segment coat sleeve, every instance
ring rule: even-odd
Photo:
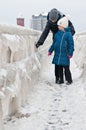
[[[48,52],[52,53],[54,50],[54,46],[56,39],[55,41],[55,36],[53,42],[48,51]]]
[[[75,34],[75,30],[73,25],[71,21],[69,19],[69,24],[70,30],[73,36]]]
[[[50,30],[49,23],[48,21],[44,29],[44,30],[41,35],[38,41],[38,42],[42,44],[39,45],[42,45],[47,37],[49,33]]]
[[[54,44],[53,42],[48,51],[48,52],[52,53],[54,50]]]
[[[71,34],[69,31],[67,40],[68,44],[68,54],[66,54],[72,56],[73,55],[74,47],[74,42],[72,34]]]

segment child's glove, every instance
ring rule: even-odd
[[[71,59],[73,57],[70,55],[68,55],[68,58]]]
[[[49,56],[53,53],[50,52],[48,52],[48,56]]]

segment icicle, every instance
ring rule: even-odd
[[[1,99],[5,98],[5,94],[1,91],[0,92],[0,99]]]

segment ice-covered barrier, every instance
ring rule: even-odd
[[[30,95],[30,94],[33,89],[33,85],[39,76],[41,65],[41,59],[42,55],[39,54],[40,48],[38,52],[36,48],[35,49],[35,44],[40,35],[41,32],[38,32],[33,30],[29,30],[23,27],[18,26],[4,25],[0,25],[0,130],[3,130],[3,121],[2,119],[8,116],[14,115],[16,113],[20,112],[20,107],[24,105],[25,104],[27,100],[27,96]],[[48,39],[45,41],[49,43],[49,39]],[[45,46],[46,45],[42,46],[45,47]]]
[[[86,32],[81,33],[77,34],[76,34],[74,38],[75,40],[75,46],[74,59],[78,67],[82,68],[83,71],[81,76],[85,82],[86,80]]]
[[[48,36],[48,37],[45,42],[46,42],[43,46],[37,49],[35,48],[35,44],[39,37],[41,32],[38,32],[33,30],[29,30],[23,27],[18,26],[4,25],[0,25],[0,130],[4,130],[3,123],[3,122],[6,117],[11,116],[17,113],[20,113],[20,107],[26,104],[28,94],[29,96],[34,89],[34,85],[37,80],[38,80],[41,68],[45,65],[46,66],[47,59],[46,59],[48,47],[51,43],[51,36]],[[83,68],[83,71],[82,76],[85,81],[86,79],[86,54],[85,56],[86,48],[86,33],[82,33],[84,34],[79,34],[75,35],[74,40],[75,38],[75,46],[74,59],[77,64],[77,66]],[[43,58],[42,56],[43,53]]]

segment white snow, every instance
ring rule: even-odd
[[[52,56],[48,57],[47,55],[48,47],[51,42],[51,37],[49,37],[46,40],[44,45],[37,49],[34,46],[34,45],[39,37],[40,32],[33,31],[22,28],[11,26],[0,25],[0,130],[86,130],[86,33],[82,33],[78,34],[74,37],[75,39],[75,49],[73,58],[71,60],[71,70],[73,78],[73,84],[67,86],[65,83],[62,85],[55,84],[54,69],[54,65],[52,65]],[[2,127],[4,123],[4,128]]]
[[[85,91],[86,82],[83,83],[83,82],[80,77],[82,70],[77,68],[77,67],[73,59],[71,61],[71,70],[73,78],[73,84],[69,85],[70,86],[64,85],[59,85],[54,83],[54,67],[51,63],[51,61],[52,57],[48,57],[46,53],[46,61],[45,65],[42,70],[39,79],[39,81],[36,81],[36,83],[34,87],[34,89],[31,94],[28,98],[28,101],[26,105],[22,107],[21,108],[21,113],[25,114],[24,115],[24,116],[19,118],[14,116],[8,121],[5,121],[5,130],[49,130],[85,130],[86,128],[86,89]]]

